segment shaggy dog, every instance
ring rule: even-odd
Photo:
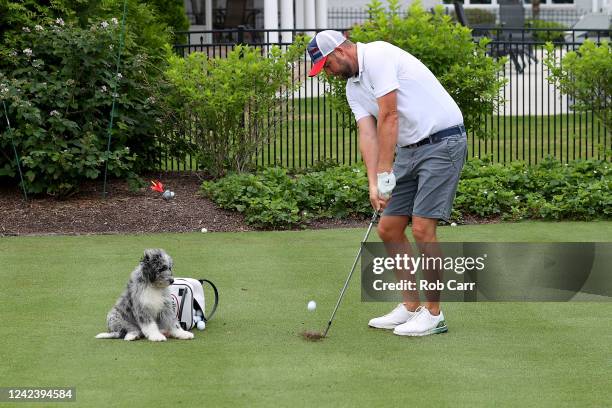
[[[163,249],[146,249],[140,263],[132,273],[126,289],[107,316],[108,332],[98,334],[95,338],[122,338],[129,341],[144,337],[151,341],[165,341],[167,336],[185,340],[194,338],[194,334],[181,328],[174,310],[168,287],[174,282],[172,274],[173,260]]]

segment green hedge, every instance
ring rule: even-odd
[[[454,205],[453,220],[460,221],[465,217],[498,218],[510,220],[531,219],[557,220],[562,219],[590,220],[612,218],[612,196],[610,189],[612,182],[610,163],[598,160],[577,161],[564,164],[550,158],[537,165],[531,167],[521,162],[506,166],[479,159],[472,159],[465,164]],[[267,168],[255,174],[234,174],[214,182],[203,182],[202,194],[210,198],[221,207],[243,213],[248,224],[258,227],[270,228],[286,228],[304,224],[313,219],[330,217],[369,216],[372,210],[369,203],[366,174],[362,166],[341,166],[322,169],[316,168],[303,174],[291,175],[283,168]]]

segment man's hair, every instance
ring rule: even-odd
[[[347,48],[353,45],[354,43],[351,41],[347,39],[345,41],[338,46],[339,47],[343,48]]]

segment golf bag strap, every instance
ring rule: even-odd
[[[217,288],[216,287],[210,280],[204,279],[199,279],[199,282],[203,285],[204,282],[207,282],[212,288],[214,292],[214,303],[211,311],[208,316],[203,315],[203,319],[206,323],[207,322],[211,319],[217,309],[219,297]]]
[[[181,301],[180,305],[178,309],[179,310],[179,314],[182,314],[183,309],[186,297],[185,295],[184,297],[185,291],[185,289],[179,289],[179,296],[181,297]],[[186,330],[187,328],[185,323],[182,322],[180,323],[183,329]]]

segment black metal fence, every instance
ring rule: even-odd
[[[569,28],[573,26],[581,17],[589,12],[588,10],[575,8],[541,8],[538,15],[534,16],[532,9],[526,7],[524,10],[524,16],[527,21],[536,18],[540,20],[559,23]],[[368,11],[361,8],[328,8],[328,26],[334,29],[350,27],[356,24],[360,24],[365,22],[369,19],[370,15]],[[499,8],[495,7],[477,8],[479,7],[465,7],[466,13],[472,16],[471,21],[478,24],[483,18],[487,22],[499,22]],[[454,15],[453,5],[444,5],[446,14]],[[399,12],[400,17],[408,15],[408,10],[404,9]]]
[[[500,75],[506,78],[508,84],[499,92],[502,99],[498,111],[482,117],[483,126],[492,137],[480,138],[468,130],[469,156],[491,156],[493,161],[504,163],[520,160],[535,164],[550,155],[566,162],[580,158],[610,158],[605,154],[611,147],[610,133],[602,125],[594,112],[576,112],[572,109],[573,101],[558,91],[555,86],[547,81],[548,70],[542,62],[545,57],[544,41],[555,39],[555,56],[558,60],[567,52],[575,49],[588,37],[599,44],[610,36],[610,31],[585,30],[571,31],[536,29],[503,29],[492,27],[474,32],[475,38],[485,35],[493,39],[488,50],[492,57],[508,56],[508,61]],[[281,113],[276,113],[279,124],[270,136],[272,142],[262,147],[257,154],[257,165],[280,164],[287,167],[308,167],[319,161],[334,160],[343,164],[351,164],[360,161],[356,132],[341,125],[353,119],[334,110],[326,93],[328,86],[317,78],[307,78],[311,63],[305,54],[294,69],[294,81],[301,81],[300,89],[288,97]],[[271,45],[285,46],[291,43],[298,32],[290,30],[217,30],[191,34],[189,43],[176,45],[175,50],[180,56],[195,51],[206,53],[210,57],[224,58],[238,42],[260,47],[264,50]],[[196,159],[178,160],[166,155],[161,165],[164,170],[191,170],[197,168]]]

